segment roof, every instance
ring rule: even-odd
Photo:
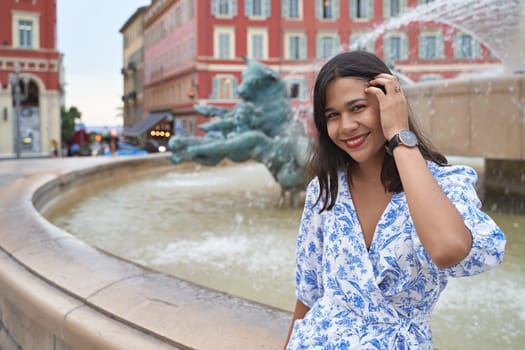
[[[136,137],[149,130],[152,128],[162,120],[167,117],[171,116],[171,112],[167,112],[155,112],[150,114],[145,118],[141,120],[131,127],[124,129],[122,133],[123,135]]]

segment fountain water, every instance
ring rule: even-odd
[[[289,310],[293,307],[293,264],[294,242],[301,210],[292,208],[273,210],[280,191],[264,167],[251,163],[230,167],[204,168],[200,171],[184,173],[175,172],[117,189],[112,195],[94,196],[52,219],[55,223],[92,244],[135,261],[236,295],[240,295]],[[437,346],[444,348],[462,348],[468,342],[472,348],[518,348],[525,343],[525,331],[521,326],[525,320],[525,301],[522,291],[525,285],[523,250],[525,246],[523,231],[525,216],[492,214],[508,236],[509,242],[504,263],[500,268],[477,277],[451,281],[437,306],[433,326]],[[523,70],[523,31],[524,6],[522,1],[480,0],[448,0],[434,2],[417,8],[398,18],[390,20],[372,32],[368,40],[413,21],[442,21],[461,28],[486,44],[504,63],[510,73]],[[114,227],[108,228],[114,221],[108,211],[126,207],[124,216],[141,220],[129,224],[124,230]],[[154,211],[146,213],[137,203],[143,203]]]
[[[301,208],[277,207],[280,191],[278,185],[262,164],[251,162],[218,167],[203,167],[199,170],[174,170],[154,178],[145,179],[96,194],[74,205],[67,211],[50,218],[54,223],[94,246],[160,271],[234,295],[240,296],[283,309],[292,311],[294,304],[294,262],[295,240],[301,214]],[[509,239],[504,263],[495,270],[467,279],[452,280],[437,304],[433,322],[436,348],[463,349],[466,343],[477,349],[518,349],[525,341],[525,296],[522,292],[525,287],[524,258],[525,237],[522,233],[525,222],[525,216],[492,214]],[[127,224],[124,228],[114,217],[126,217]]]
[[[522,71],[525,67],[525,34],[523,21],[525,10],[525,4],[519,0],[438,0],[414,8],[399,16],[391,18],[360,39],[354,46],[359,47],[369,41],[374,40],[386,32],[399,28],[413,22],[439,22],[447,24],[473,36],[488,47],[495,56],[499,58],[510,71]]]

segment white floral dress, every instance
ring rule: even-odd
[[[394,194],[378,223],[368,252],[351,197],[345,172],[339,172],[339,187],[337,200],[332,210],[319,214],[320,203],[311,208],[319,193],[318,181],[314,180],[308,185],[305,206],[297,241],[296,293],[298,299],[311,308],[304,318],[296,321],[287,349],[361,349],[432,349],[432,335],[430,327],[431,312],[441,292],[447,284],[447,278],[474,275],[500,264],[502,260],[506,241],[503,233],[490,217],[479,209],[481,205],[475,190],[477,175],[473,169],[463,166],[439,166],[431,162],[427,162],[429,169],[444,192],[460,212],[473,237],[473,246],[467,257],[457,265],[446,269],[439,269],[432,261],[419,240],[410,215],[404,193]]]

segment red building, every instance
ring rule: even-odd
[[[56,0],[2,0],[0,13],[0,157],[10,157],[17,153],[22,156],[48,156],[50,151],[50,144],[54,141],[60,145],[60,108],[61,102],[60,83],[61,56],[56,47]],[[19,123],[17,123],[14,93],[19,82],[21,101],[19,117]],[[19,68],[19,81],[14,80],[15,67]]]
[[[197,1],[193,0],[153,0],[144,18],[144,105],[149,122],[142,125],[172,133],[202,134],[195,126],[206,119],[195,114],[193,104],[208,104],[231,107],[238,102],[235,89],[241,82],[245,56],[259,60],[281,74],[288,85],[291,102],[299,116],[309,114],[311,110],[310,94],[316,73],[326,58],[341,50],[363,49],[375,52],[410,81],[451,78],[467,71],[474,71],[500,64],[487,49],[467,33],[439,22],[411,22],[382,33],[373,33],[374,28],[394,17],[398,17],[416,7],[433,1],[429,0],[223,0]],[[164,124],[154,125],[162,119]],[[155,136],[155,129],[149,132]]]

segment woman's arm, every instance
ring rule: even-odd
[[[465,225],[462,217],[451,201],[442,190],[431,173],[425,161],[418,148],[410,148],[399,146],[394,149],[393,154],[403,186],[411,216],[420,240],[425,249],[436,265],[441,268],[451,267],[465,258],[472,247],[472,235]]]
[[[309,310],[310,308],[308,307],[303,303],[299,300],[297,300],[291,324],[285,344],[283,349],[286,349],[287,346],[293,329],[293,327],[295,320],[303,318]]]
[[[465,225],[461,215],[452,202],[445,194],[428,168],[425,160],[417,147],[410,148],[400,145],[394,149],[393,154],[407,200],[410,213],[420,240],[428,254],[436,265],[441,268],[450,267],[458,263],[467,256],[472,246],[472,235]],[[371,86],[365,90],[375,95],[379,101],[381,124],[385,138],[388,142],[400,130],[409,128],[407,103],[404,95],[399,88],[399,83],[394,76],[386,74],[380,74],[370,81]],[[384,86],[387,93],[374,86],[379,84]]]

